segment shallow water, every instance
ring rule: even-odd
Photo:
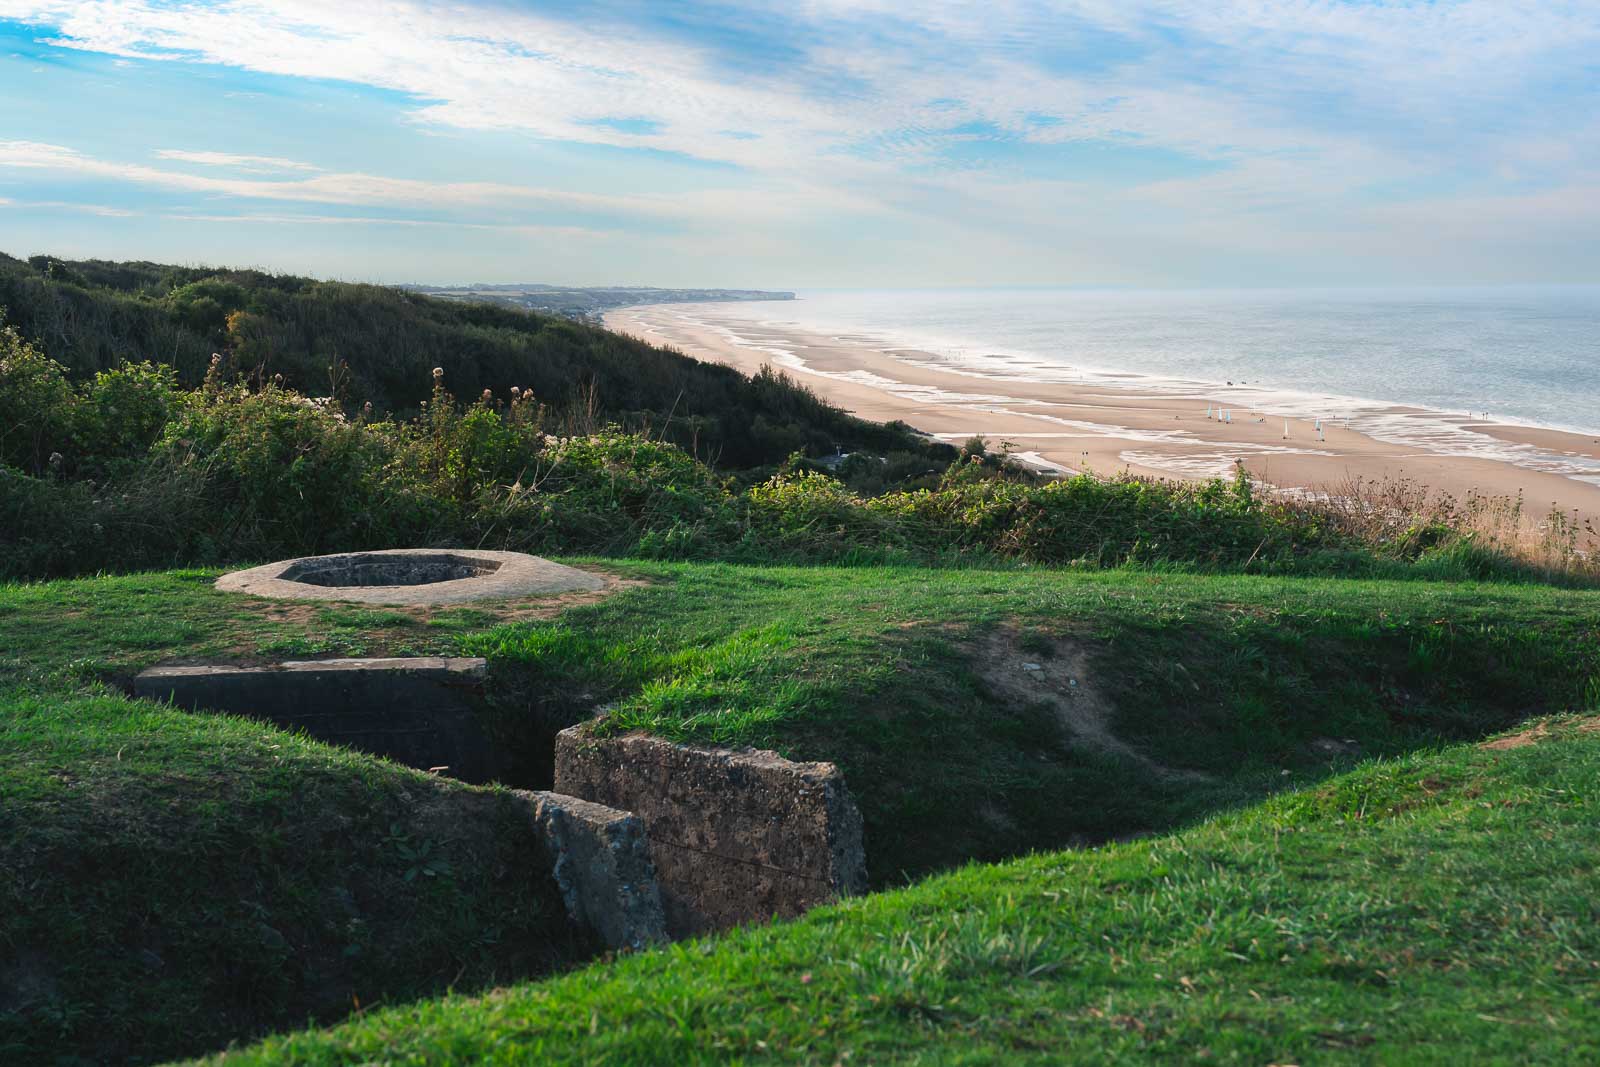
[[[1129,291],[1098,290],[812,291],[791,304],[755,303],[735,312],[756,320],[829,333],[878,346],[917,348],[988,374],[1036,379],[1127,382],[1128,374],[1197,383],[1243,382],[1269,391],[1309,394],[1327,409],[1326,397],[1384,401],[1461,414],[1471,412],[1528,424],[1600,432],[1600,286],[1381,290]]]

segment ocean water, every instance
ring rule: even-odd
[[[1383,407],[1400,403],[1459,417],[1487,413],[1495,420],[1600,434],[1600,286],[1443,289],[1187,291],[1070,290],[802,291],[795,302],[721,306],[728,313],[775,325],[793,326],[879,347],[900,347],[933,353],[943,365],[981,376],[1127,385],[1203,396],[1208,384],[1248,384],[1261,406],[1290,413],[1353,417],[1380,436],[1416,435],[1422,428],[1414,418],[1387,427]],[[1440,419],[1435,430],[1449,438],[1460,419]],[[1428,441],[1455,452],[1473,442]]]

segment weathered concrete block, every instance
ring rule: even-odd
[[[655,872],[650,860],[643,824],[634,814],[570,796],[549,792],[517,792],[531,804],[534,820],[554,860],[554,875],[570,918],[592,930],[611,948],[638,948],[666,940],[666,925]]]
[[[451,776],[477,783],[495,778],[499,761],[477,715],[487,666],[482,658],[415,658],[294,661],[267,667],[171,666],[148,669],[135,678],[134,694],[191,709],[210,709],[266,720],[286,728],[302,730],[320,740],[345,745],[422,768],[444,767]]]
[[[866,890],[861,816],[836,766],[826,763],[795,763],[759,750],[730,751],[684,746],[640,734],[597,739],[588,723],[560,732],[556,747],[555,788],[561,792],[636,813],[644,824],[671,935],[676,938],[747,922],[797,915],[812,906]]]

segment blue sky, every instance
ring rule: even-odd
[[[1050,285],[1233,286],[1600,282],[1600,2],[1217,0],[942,3],[828,0],[774,2],[412,3],[401,0],[219,2],[0,0],[0,251],[244,265],[375,281],[546,281],[576,284],[823,286]]]

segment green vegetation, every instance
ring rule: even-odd
[[[112,696],[13,693],[0,699],[0,1059],[16,1063],[139,1061],[212,1048],[246,1034],[344,1015],[363,1004],[411,997],[448,987],[475,988],[541,973],[578,953],[531,826],[504,792],[473,789],[235,718],[184,713]]]
[[[182,384],[195,387],[210,373],[212,353],[222,353],[229,372],[256,384],[274,381],[306,395],[331,395],[351,413],[370,403],[380,412],[409,413],[430,396],[430,368],[442,366],[458,395],[476,398],[486,389],[504,398],[514,386],[539,398],[551,411],[552,430],[578,433],[611,423],[673,442],[727,470],[772,466],[793,452],[832,453],[836,447],[919,454],[926,469],[929,449],[903,427],[886,427],[851,418],[776,375],[754,379],[585,324],[493,305],[440,300],[394,289],[264,274],[258,271],[180,267],[146,263],[66,262],[43,254],[24,261],[0,254],[0,307],[25,338],[78,382],[149,359],[170,366]]]
[[[778,375],[747,377],[574,323],[379,289],[237,272],[0,258],[0,293],[18,326],[0,328],[0,577],[29,577],[209,564],[398,545],[457,544],[559,553],[768,562],[1021,561],[1101,567],[1140,564],[1307,574],[1589,580],[1595,575],[1569,524],[1552,523],[1532,539],[1519,506],[1381,493],[1353,503],[1287,501],[1257,492],[1244,477],[1195,486],[1086,476],[1054,481],[1029,475],[976,439],[962,451],[849,417]]]
[[[1027,475],[978,440],[956,451],[849,418],[777,376],[751,379],[565,321],[381,290],[240,272],[0,258],[0,470],[0,712],[0,1061],[147,1062],[358,1013],[337,1029],[270,1040],[240,1062],[1007,1061],[1590,1060],[1600,1051],[1593,793],[1600,734],[1564,713],[1600,710],[1600,592],[1570,524],[1550,523],[1535,540],[1515,503],[1439,503],[1403,484],[1341,502],[1279,501],[1240,479],[1197,485]],[[838,762],[862,807],[874,895],[777,926],[640,954],[536,983],[591,951],[569,934],[530,829],[503,788],[474,789],[246,721],[130,701],[120,691],[138,669],[167,660],[439,653],[487,656],[495,693],[484,724],[518,770],[506,786],[546,785],[555,730],[605,712],[599,727]],[[609,599],[416,610],[267,602],[215,591],[217,567],[301,554],[421,544],[502,547],[556,554],[622,579]],[[1536,715],[1539,744],[1483,750],[1469,744]]]
[[[253,386],[236,380],[219,357],[199,388],[178,389],[168,368],[131,364],[74,386],[62,368],[9,331],[0,332],[0,410],[9,429],[0,435],[0,574],[19,577],[235,561],[414,544],[465,544],[541,552],[770,561],[1012,560],[1100,567],[1130,564],[1250,569],[1263,573],[1406,574],[1428,577],[1522,576],[1533,571],[1512,555],[1432,516],[1403,514],[1382,524],[1358,513],[1263,496],[1245,479],[1196,485],[1091,477],[1044,480],[1024,474],[977,442],[929,484],[863,496],[796,454],[765,480],[745,488],[665,441],[614,429],[571,437],[552,434],[549,412],[526,392],[460,404],[444,387],[442,372],[417,417],[402,420],[353,415],[272,383]]]
[[[609,725],[839,761],[864,811],[873,881],[889,887],[960,863],[1174,829],[1330,778],[1365,760],[1352,782],[1442,781],[1456,773],[1429,752],[1442,739],[1473,739],[1532,714],[1600,704],[1600,594],[1538,587],[1009,568],[796,567],[606,562],[634,586],[550,619],[516,618],[517,606],[420,612],[262,602],[214,591],[207,570],[0,586],[0,841],[0,938],[24,996],[0,1004],[0,1050],[26,1060],[65,1050],[97,1060],[112,1046],[147,1061],[366,1006],[527,977],[571,957],[547,896],[526,876],[525,839],[494,792],[465,787],[235,719],[175,712],[109,695],[105,687],[149,663],[174,657],[451,650],[489,655],[507,736],[548,745],[548,731],[610,704]],[[1226,952],[1193,931],[1210,914],[1228,930],[1254,928],[1189,906],[1220,887],[1245,894],[1259,847],[1218,855],[1210,843],[1242,840],[1231,822],[1144,844],[975,870],[777,930],[664,951],[509,995],[565,1005],[529,1019],[599,1011],[606,1036],[567,1055],[645,1057],[671,992],[659,967],[693,970],[683,1040],[734,1055],[758,1038],[803,1059],[807,1044],[763,1013],[763,981],[734,992],[761,954],[834,979],[860,957],[863,1003],[843,1014],[829,1001],[802,1028],[824,1047],[876,1057],[956,1030],[1045,1043],[1059,1026],[1090,1026],[1089,1006],[1145,1024],[1104,1036],[1176,1051],[1223,1008]],[[1270,1003],[1301,1004],[1274,1033],[1309,1035],[1339,1010],[1358,1043],[1384,1032],[1364,978],[1338,999],[1330,960],[1360,913],[1333,923],[1314,972],[1275,971],[1283,934],[1239,977]],[[1293,816],[1315,833],[1279,850],[1273,880],[1236,901],[1242,910],[1284,900],[1256,923],[1324,903],[1311,876],[1352,830],[1316,822],[1346,802],[1277,799],[1240,824],[1262,841]],[[366,1019],[335,1042],[421,1016],[415,1047],[473,1062],[497,1031],[443,1038],[432,1028],[459,1011],[464,1034],[500,1009],[451,1001]],[[1057,679],[1068,669],[1115,744],[1098,742],[1047,697],[1031,702],[1006,684],[1030,660]],[[1429,854],[1440,869],[1405,868],[1390,892],[1442,900],[1449,879],[1508,853],[1484,836],[1475,855]],[[1061,1019],[990,999],[1017,978],[1000,959],[1038,941],[1024,970],[1050,964],[1032,996],[1067,998]],[[1495,971],[1486,961],[1503,948],[1466,938],[1451,949],[1480,976],[1483,996],[1551,962],[1531,949]],[[1084,885],[1137,871],[1108,900],[1144,902],[1165,877],[1178,894],[1132,929]],[[1112,987],[1080,958],[1108,948],[1143,967]],[[1369,813],[1394,805],[1376,785],[1328,784],[1312,798],[1370,793]],[[1420,913],[1370,933],[1385,946],[1444,916]],[[1502,885],[1501,904],[1543,915],[1557,903]],[[1210,994],[1162,983],[1171,952]],[[750,1008],[750,1029],[726,1029],[718,997]],[[1076,903],[1060,915],[1029,887],[1037,877]],[[872,1023],[900,972],[894,1026]],[[1571,881],[1556,852],[1542,858],[1537,877]],[[569,1042],[566,1029],[538,1020],[533,1041]],[[970,1022],[1003,1006],[997,1032]],[[1356,945],[1359,965],[1398,973]],[[1310,904],[1285,894],[1291,868]],[[1361,900],[1367,884],[1329,873]],[[996,972],[976,962],[992,941]],[[1211,857],[1180,869],[1171,856]],[[631,1006],[603,999],[626,988]]]
[[[462,638],[463,650],[489,657],[510,708],[559,727],[609,707],[606,727],[729,746],[750,745],[839,764],[864,810],[869,874],[882,886],[963,861],[1165,828],[1349,764],[1353,753],[1387,757],[1444,740],[1478,737],[1532,714],[1600,705],[1600,595],[1536,587],[1019,569],[780,568],[636,565],[628,569],[656,583],[545,622],[512,624]],[[1030,696],[1034,675],[1068,685],[1070,698],[1043,684]],[[583,694],[585,698],[552,709],[549,694]],[[1134,751],[1095,740],[1102,729]]]
[[[721,1062],[874,1063],[1587,1063],[1600,1054],[1600,934],[1593,891],[1600,846],[1593,785],[1600,772],[1600,735],[1589,722],[1556,724],[1545,742],[1498,752],[1463,746],[1364,765],[1353,772],[1177,834],[1084,852],[1044,854],[996,866],[976,866],[917,885],[819,910],[797,921],[653,952],[482,998],[455,997],[377,1011],[330,1030],[282,1037],[209,1061],[230,1064],[631,1064]]]

